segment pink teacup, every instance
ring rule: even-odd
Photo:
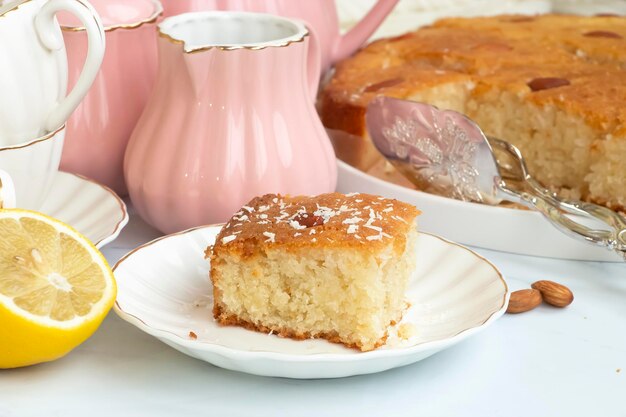
[[[346,34],[341,37],[339,29],[339,21],[334,0],[163,0],[164,12],[165,17],[192,11],[223,10],[258,12],[274,14],[287,17],[301,19],[307,22],[319,41],[322,52],[322,70],[324,71],[336,62],[352,54],[370,37],[399,0],[379,0],[362,21]]]
[[[159,71],[154,91],[129,143],[124,164],[127,183],[133,204],[143,219],[167,234],[199,225],[226,221],[231,215],[254,196],[270,193],[297,194],[317,194],[333,191],[336,184],[336,163],[332,146],[315,110],[312,96],[317,89],[319,70],[319,52],[308,54],[312,38],[302,23],[273,15],[237,12],[204,12],[178,15],[164,20],[159,25]]]
[[[123,158],[129,138],[144,108],[154,84],[157,69],[156,22],[163,9],[158,0],[89,0],[100,15],[105,26],[106,50],[101,69],[91,89],[67,123],[67,132],[61,167],[65,171],[82,174],[110,187],[121,195],[127,194],[123,173]],[[61,15],[60,20],[67,49],[69,65],[69,81],[73,84],[79,74],[86,46],[86,32],[70,15]]]

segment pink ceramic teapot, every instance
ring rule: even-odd
[[[399,0],[379,0],[361,22],[345,35],[340,35],[339,26],[339,21],[334,0],[162,0],[165,17],[192,11],[230,10],[268,13],[293,18],[301,19],[307,22],[319,41],[322,52],[322,72],[336,62],[352,54],[370,37]]]
[[[312,38],[302,23],[273,15],[237,12],[204,12],[183,14],[166,19],[159,25],[159,68],[155,88],[129,142],[124,163],[125,176],[130,196],[139,214],[149,223],[167,234],[203,224],[224,222],[252,197],[268,193],[299,194],[317,194],[333,191],[336,184],[336,161],[330,142],[315,110],[312,97],[317,88],[319,69],[319,55],[308,51]],[[318,57],[315,61],[308,59],[309,55]]]

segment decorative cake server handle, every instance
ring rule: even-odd
[[[501,175],[498,185],[500,192],[505,193],[504,200],[517,202],[540,212],[554,225],[565,233],[608,248],[615,250],[626,258],[626,220],[617,213],[605,207],[590,203],[565,200],[558,198],[555,194],[538,183],[529,173],[525,162],[519,149],[507,142],[491,137],[487,139],[493,149],[503,151],[508,161],[514,161],[511,165],[501,160],[495,159]],[[604,225],[603,229],[596,229],[588,227],[569,218],[566,214],[586,217],[591,220]],[[524,184],[520,187],[511,187],[507,181],[517,184]],[[517,172],[511,172],[512,164]]]
[[[619,214],[605,207],[590,203],[563,200],[537,182],[530,174],[519,149],[507,142],[494,138],[487,138],[477,124],[460,113],[448,110],[440,110],[431,105],[386,97],[380,97],[373,100],[368,107],[366,117],[368,131],[376,148],[405,176],[421,189],[429,189],[441,194],[462,200],[491,204],[497,204],[504,200],[521,204],[538,211],[551,223],[566,234],[617,252],[626,259],[626,220]],[[600,227],[590,227],[582,223],[578,219],[595,224]],[[578,216],[574,220],[570,215]]]

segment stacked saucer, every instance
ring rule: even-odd
[[[81,1],[51,0],[20,0],[0,3],[0,117],[0,169],[3,179],[3,208],[16,208],[40,211],[69,223],[97,244],[102,245],[115,238],[128,219],[124,203],[110,190],[85,178],[59,172],[59,166],[66,135],[65,123],[87,93],[100,68],[105,48],[102,23],[93,7]],[[61,10],[74,14],[86,29],[88,45],[79,76],[71,91],[67,92],[68,65],[65,48],[55,16]]]

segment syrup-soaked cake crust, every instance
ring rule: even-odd
[[[349,194],[331,193],[314,197],[302,196],[293,197],[270,194],[255,198],[234,215],[221,231],[213,248],[213,256],[221,251],[238,254],[243,257],[250,256],[271,247],[279,246],[287,250],[305,247],[352,247],[362,250],[375,251],[388,244],[393,239],[394,245],[399,251],[404,250],[404,237],[415,219],[420,213],[414,206],[400,201],[366,194]],[[210,255],[210,247],[206,255]]]
[[[337,65],[336,73],[321,95],[321,112],[324,123],[327,127],[361,135],[365,133],[364,115],[367,104],[375,97],[382,94],[399,98],[405,98],[420,90],[448,83],[470,83],[472,94],[477,95],[494,87],[517,93],[528,93],[527,99],[540,106],[553,105],[582,118],[592,127],[605,130],[607,135],[622,136],[626,133],[626,107],[621,105],[626,99],[626,18],[613,16],[584,16],[545,15],[532,17],[506,16],[444,19],[431,26],[394,38],[377,41],[368,46],[351,58]]]

